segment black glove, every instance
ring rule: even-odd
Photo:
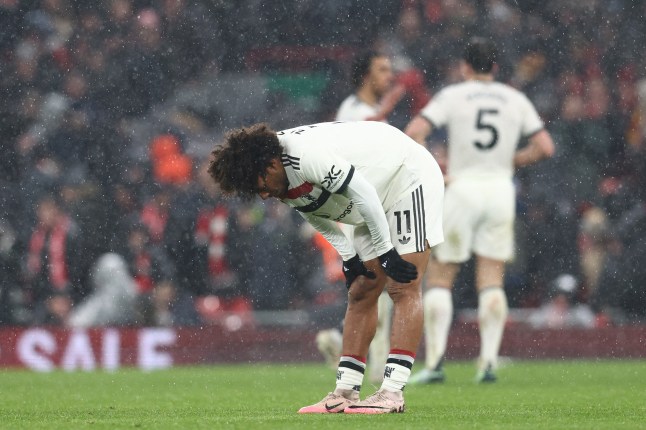
[[[370,279],[375,279],[376,275],[374,272],[370,271],[364,266],[363,261],[356,255],[348,260],[343,262],[343,272],[345,276],[346,280],[346,287],[349,289],[354,281],[358,276],[365,276]]]
[[[404,283],[409,283],[417,278],[417,269],[413,264],[402,259],[395,249],[393,247],[392,249],[378,257],[384,272],[390,277],[397,282]]]

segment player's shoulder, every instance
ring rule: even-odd
[[[460,83],[455,83],[447,85],[439,89],[439,91],[435,94],[434,98],[442,97],[448,95],[458,92],[463,91],[465,87],[465,82],[458,82]]]
[[[423,116],[431,110],[445,109],[447,104],[448,104],[455,100],[456,89],[456,85],[452,84],[439,89],[434,95],[428,102],[425,106],[422,112]]]
[[[340,122],[323,122],[319,123],[307,124],[291,128],[281,130],[276,133],[282,145],[287,151],[303,151],[307,152],[308,149],[316,149],[319,143],[331,134],[334,134],[333,125]]]
[[[496,81],[490,81],[492,82],[481,83],[474,83],[474,85],[480,85],[481,89],[485,89],[484,93],[491,95],[514,105],[526,105],[527,103],[531,103],[526,95],[521,91],[504,82]]]
[[[349,95],[341,102],[340,106],[349,106],[361,104],[361,101],[354,93]]]
[[[430,101],[442,102],[446,103],[447,102],[456,101],[456,98],[460,98],[472,91],[472,83],[468,81],[462,81],[464,82],[453,83],[446,86],[440,89]]]
[[[297,174],[301,169],[301,165],[304,159],[310,158],[307,155],[313,151],[312,145],[307,144],[308,140],[304,139],[302,135],[305,126],[301,126],[282,130],[277,132],[278,138],[283,149],[281,157],[281,160],[284,166],[291,166]]]
[[[303,146],[305,142],[303,135],[308,129],[311,125],[304,125],[285,129],[276,132],[278,138],[283,148],[286,153],[291,153],[298,152],[302,151]]]
[[[358,100],[355,95],[351,94],[342,100],[338,107],[337,114],[353,106],[357,101]]]
[[[378,110],[376,106],[370,106],[362,101],[354,94],[353,94],[344,99],[339,108],[336,115],[336,120],[345,121],[354,121],[363,120],[376,114]]]
[[[320,122],[318,123],[306,124],[284,129],[277,132],[278,137],[293,136],[302,136],[308,131],[316,129],[320,129],[328,125],[336,123],[334,122]]]

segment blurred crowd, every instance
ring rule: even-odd
[[[419,0],[340,1],[285,0],[265,5],[258,1],[118,0],[87,2],[69,0],[0,0],[0,291],[0,324],[114,325],[184,325],[214,322],[231,312],[246,316],[255,310],[307,310],[316,318],[336,322],[343,313],[345,296],[339,259],[325,242],[283,205],[225,199],[204,175],[208,151],[190,151],[196,144],[186,127],[201,128],[207,149],[222,135],[225,112],[186,108],[181,123],[151,122],[151,138],[142,139],[132,129],[189,84],[193,90],[212,85],[214,80],[231,75],[317,72],[326,77],[311,116],[317,121],[331,120],[339,103],[352,91],[348,59],[365,48],[377,49],[390,55],[406,94],[389,121],[401,128],[435,91],[460,79],[457,67],[463,42],[472,35],[493,37],[501,51],[498,78],[525,92],[536,105],[558,147],[556,158],[518,173],[517,257],[507,270],[506,287],[511,306],[538,309],[531,323],[536,326],[625,324],[646,317],[646,137],[646,60],[639,49],[646,43],[646,2],[634,0],[589,1]],[[303,123],[303,119],[284,97],[273,101],[273,109],[286,113],[272,125],[278,129]],[[467,288],[456,288],[456,308],[475,306]],[[428,147],[441,159],[445,136],[439,131],[432,135]],[[555,312],[585,314],[585,318],[554,318]],[[458,282],[470,283],[469,265]],[[246,123],[266,120],[251,116]]]

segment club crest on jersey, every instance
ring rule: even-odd
[[[322,181],[321,183],[324,187],[329,189],[339,178],[343,172],[341,169],[339,169],[335,171],[335,165],[333,165]]]
[[[309,182],[305,182],[300,185],[296,187],[292,188],[287,191],[287,198],[291,199],[295,199],[301,197],[307,198],[308,200],[313,201],[317,199],[309,194],[313,189],[313,185]],[[309,197],[304,196],[310,196]]]

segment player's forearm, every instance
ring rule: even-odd
[[[337,251],[345,262],[356,255],[356,252],[354,248],[347,238],[339,228],[336,222],[326,219],[307,214],[308,213],[299,212],[303,218],[325,238]]]
[[[373,117],[368,118],[368,120],[385,121],[394,109],[397,104],[401,99],[404,95],[406,90],[404,86],[400,84],[397,84],[389,91],[384,95],[380,103],[380,107],[378,113]]]
[[[555,147],[550,135],[546,130],[542,130],[530,138],[529,144],[515,153],[514,160],[514,166],[518,168],[533,164],[543,159],[552,157],[555,151]]]
[[[514,158],[514,167],[519,168],[533,164],[537,162],[542,159],[541,153],[536,147],[528,146],[516,152]]]
[[[357,171],[345,190],[344,194],[355,203],[370,232],[377,255],[381,255],[389,250],[393,248],[390,238],[390,231],[383,207],[376,191],[372,185],[361,175]]]
[[[405,133],[418,143],[425,146],[425,141],[431,131],[431,126],[429,122],[421,116],[418,115],[408,124],[405,130]]]

